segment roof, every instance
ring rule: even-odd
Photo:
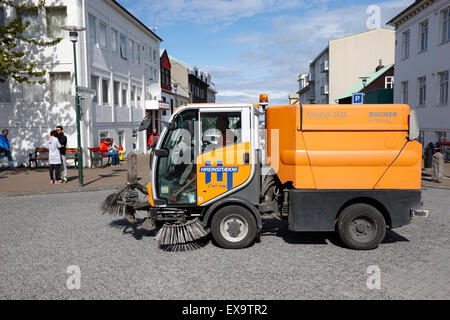
[[[121,9],[123,11],[131,18],[134,20],[140,25],[147,31],[149,32],[154,36],[161,41],[163,41],[164,40],[157,35],[149,28],[126,9],[115,0],[111,0],[111,2]]]
[[[343,99],[349,97],[351,97],[353,93],[357,93],[363,90],[364,86],[362,80],[358,80],[358,82],[339,97],[338,96],[337,100]],[[381,76],[383,74],[395,65],[393,64],[389,64],[391,65],[386,66],[375,72],[373,72],[367,75],[368,79],[367,77],[366,87]]]
[[[401,12],[385,24],[389,25],[391,24],[400,17],[414,7],[424,1],[422,0],[416,0],[416,1]]]

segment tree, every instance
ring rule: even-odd
[[[9,75],[19,83],[25,82],[32,84],[42,84],[46,82],[45,78],[46,70],[38,71],[36,67],[36,61],[30,61],[31,53],[31,47],[38,47],[42,48],[56,45],[63,39],[59,38],[55,40],[45,41],[28,36],[25,32],[30,25],[30,21],[23,21],[18,15],[15,19],[4,25],[0,25],[0,82],[5,82]],[[40,0],[37,5],[28,1],[0,0],[0,7],[7,7],[14,8],[16,12],[23,11],[37,11],[45,7],[45,0]]]

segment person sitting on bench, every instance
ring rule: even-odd
[[[117,149],[112,148],[113,139],[111,138],[106,138],[105,140],[101,141],[100,146],[100,151],[102,152],[102,156],[104,157],[106,156],[110,156],[111,158],[111,166],[119,166],[119,153]]]

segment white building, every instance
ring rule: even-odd
[[[384,29],[374,29],[371,30],[336,39],[330,40],[327,47],[310,63],[308,76],[305,74],[300,74],[298,78],[300,91],[299,92],[301,101],[309,100],[309,103],[326,104],[333,104],[337,103],[337,98],[356,83],[359,78],[373,71],[374,66],[378,65],[380,60],[385,65],[394,64],[395,31]]]
[[[11,79],[5,84],[1,84],[0,113],[0,127],[10,129],[9,135],[13,156],[17,164],[26,163],[28,155],[37,147],[41,147],[49,132],[58,125],[63,126],[68,139],[68,147],[77,147],[74,102],[74,71],[72,43],[68,38],[68,32],[60,29],[64,25],[76,25],[86,27],[86,31],[79,33],[77,45],[78,86],[93,89],[96,93],[92,100],[90,94],[83,93],[81,132],[85,163],[87,166],[89,158],[88,147],[96,147],[104,137],[112,137],[116,145],[121,144],[126,152],[143,153],[146,149],[146,134],[137,130],[148,109],[152,112],[157,111],[162,107],[160,94],[159,49],[161,39],[114,0],[47,0],[45,8],[38,12],[18,13],[23,19],[31,22],[28,32],[40,39],[65,38],[57,45],[34,53],[31,58],[37,60],[39,67],[47,69],[46,84],[34,86],[16,83]],[[0,13],[5,15],[6,23],[14,18],[17,14],[8,8]]]
[[[450,59],[450,0],[422,0],[414,3],[387,23],[396,28],[396,48],[395,71],[394,103],[407,103],[416,110],[421,130],[421,141],[426,145],[430,142],[434,143],[438,141],[450,139],[450,108],[448,98]]]

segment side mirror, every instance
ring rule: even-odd
[[[169,123],[168,130],[174,130],[178,128],[178,122],[180,118],[180,116],[179,115],[175,115],[175,116],[171,122]]]
[[[170,122],[168,128],[168,130],[175,130],[177,127],[177,123],[175,119],[174,121]]]

